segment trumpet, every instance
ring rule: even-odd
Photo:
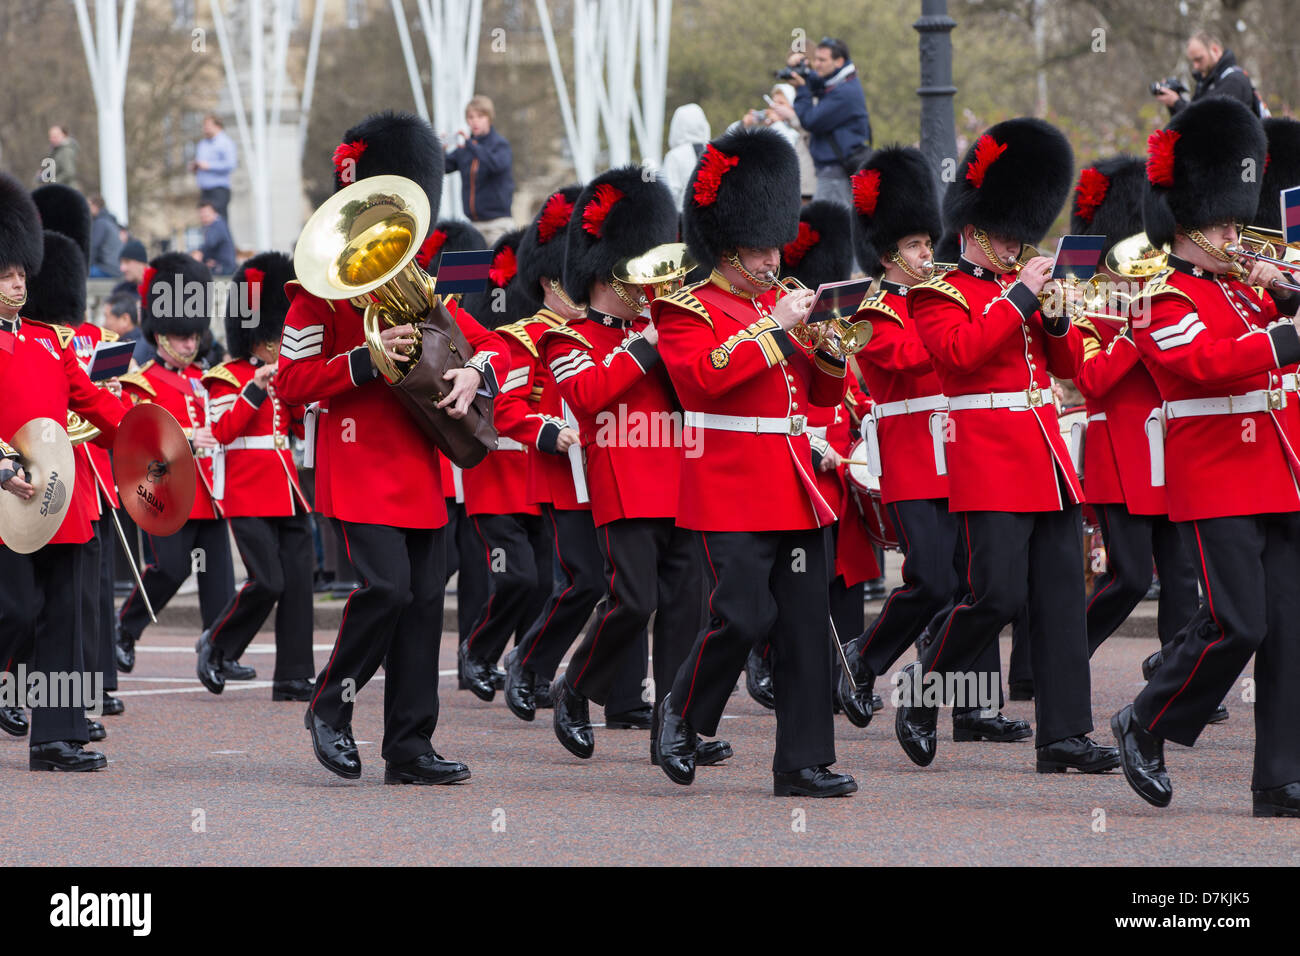
[[[872,334],[872,324],[864,319],[854,322],[844,318],[837,311],[831,318],[812,323],[804,321],[792,328],[789,333],[802,347],[815,350],[821,348],[843,359],[855,354],[868,344]],[[765,277],[782,291],[778,296],[798,291],[812,291],[794,276],[780,277],[769,271]]]

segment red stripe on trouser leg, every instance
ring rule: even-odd
[[[685,720],[693,695],[699,668],[705,648],[710,638],[721,628],[707,632],[701,643],[700,648],[692,673],[691,684],[685,701],[682,707],[681,716]],[[718,576],[714,567],[706,536],[701,533],[701,540],[703,544],[709,568],[713,578],[713,586],[710,591],[710,595],[708,604],[710,617],[714,617],[712,598],[718,583]]]

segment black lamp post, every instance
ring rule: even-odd
[[[952,77],[952,46],[950,32],[957,24],[948,14],[948,0],[922,0],[922,15],[912,26],[920,35],[919,45],[921,84],[917,91],[921,99],[920,148],[932,164],[941,195],[946,186],[942,175],[945,160],[957,161],[953,97],[956,91]]]

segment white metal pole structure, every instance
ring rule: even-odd
[[[571,101],[557,45],[547,0],[535,0],[566,134],[578,178],[585,181],[593,177],[601,154],[600,130],[604,132],[604,161],[610,167],[632,162],[631,135],[635,134],[641,162],[656,167],[662,162],[663,131],[672,0],[573,0],[573,75],[580,78]]]
[[[129,64],[136,0],[125,0],[119,33],[117,0],[96,0],[93,33],[86,0],[76,0],[75,7],[80,35],[96,101],[100,175],[99,190],[104,198],[106,207],[121,223],[129,220],[123,107],[127,69]]]

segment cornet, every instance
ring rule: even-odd
[[[811,323],[804,321],[792,328],[789,333],[802,347],[815,350],[820,349],[828,351],[840,358],[847,358],[864,348],[872,336],[872,324],[865,320],[853,322],[842,317],[837,313],[830,318]],[[779,277],[773,272],[768,272],[765,277],[779,288],[778,299],[783,295],[798,291],[812,291],[794,276]]]

